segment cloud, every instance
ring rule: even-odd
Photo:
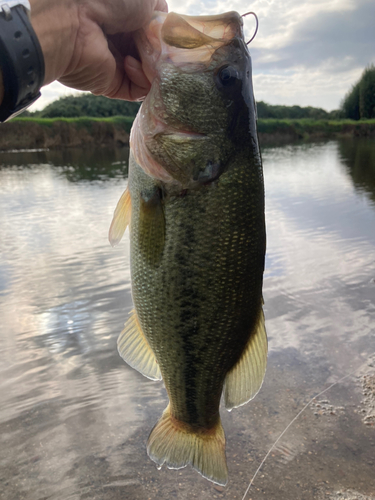
[[[340,78],[330,72],[328,66],[324,71],[320,68],[306,71],[306,68],[300,67],[292,71],[286,70],[281,70],[273,73],[256,71],[253,76],[255,97],[258,102],[262,100],[271,104],[276,104],[308,106],[321,107],[327,110],[337,109],[342,98],[351,86],[353,81],[355,81],[359,78],[361,71],[349,71],[341,75]]]
[[[34,111],[42,109],[49,104],[55,100],[63,96],[68,95],[77,95],[83,92],[65,86],[60,83],[56,81],[47,86],[42,88],[42,95],[36,102],[36,103],[29,107],[29,111]]]
[[[282,45],[270,46],[269,42],[276,36],[272,35],[264,42],[260,41],[260,47],[254,46],[254,56],[257,60],[259,67],[263,70],[267,68],[280,69],[299,67],[314,68],[319,67],[328,63],[332,72],[340,72],[357,67],[362,68],[374,60],[375,34],[374,24],[375,14],[375,2],[371,0],[357,0],[354,8],[337,11],[316,11],[312,16],[306,16],[298,22],[289,27],[287,38]]]
[[[183,4],[178,0],[169,0],[169,10],[191,15],[216,14],[233,10],[243,14],[250,10],[255,11],[259,19],[259,33],[250,46],[253,63],[254,86],[257,99],[276,104],[287,104],[312,105],[330,110],[338,107],[341,100],[350,88],[359,78],[366,65],[375,61],[375,4],[374,0],[255,0],[249,5],[248,0],[186,0]],[[43,89],[43,97],[34,105],[33,109],[39,109],[56,97],[77,92],[55,83]],[[245,39],[251,38],[255,25],[254,19],[250,16],[245,19]]]
[[[188,0],[182,9],[177,0],[169,0],[170,9],[189,14],[211,14],[233,10],[244,13],[250,10],[255,11],[259,19],[259,32],[250,47],[253,63],[253,73],[256,98],[274,104],[297,104],[305,106],[311,105],[331,110],[339,107],[339,103],[351,86],[360,76],[364,67],[375,60],[375,31],[374,27],[375,11],[375,2],[371,0],[314,0],[255,0],[249,8],[249,2],[242,0],[234,0],[229,3],[222,0],[199,1],[195,0]],[[254,20],[250,17],[245,19],[245,38],[251,38],[254,28]]]

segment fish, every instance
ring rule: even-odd
[[[267,361],[267,339],[263,310],[262,288],[266,243],[262,163],[256,128],[256,106],[253,95],[251,57],[244,39],[242,18],[236,11],[213,16],[194,16],[156,12],[149,25],[137,32],[136,42],[145,73],[152,83],[150,91],[141,106],[131,129],[128,184],[116,207],[109,233],[111,245],[118,244],[128,226],[130,233],[130,261],[133,308],[118,341],[119,354],[128,364],[151,380],[163,380],[170,402],[152,430],[147,443],[148,456],[160,467],[164,464],[172,470],[190,465],[204,477],[217,484],[226,485],[228,478],[224,434],[219,409],[222,396],[226,409],[230,410],[245,404],[257,394],[263,382]]]

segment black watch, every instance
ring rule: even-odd
[[[4,93],[3,99],[0,105],[0,122],[4,122],[22,112],[40,97],[40,89],[43,85],[45,70],[43,54],[39,42],[30,22],[30,5],[28,0],[0,0],[0,70],[2,74]]]

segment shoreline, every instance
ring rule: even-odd
[[[258,133],[261,146],[278,145],[297,142],[308,141],[331,139],[361,137],[375,137],[375,119],[362,121],[344,120],[318,120],[304,119],[296,120],[286,119],[282,120],[276,119],[258,119]]]
[[[128,146],[130,130],[134,117],[116,116],[118,117],[102,118],[83,117],[73,118],[17,118],[0,126],[0,151],[11,151],[37,149],[57,149],[79,147],[119,147]],[[295,142],[338,138],[343,137],[375,137],[375,120],[354,121],[350,120],[320,120],[302,119],[298,120],[258,119],[258,133],[261,146],[278,145]]]

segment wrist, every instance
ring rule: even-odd
[[[0,108],[0,122],[6,121],[20,113],[38,99],[44,76],[44,59],[40,45],[29,19],[30,5],[28,0],[0,0],[0,65],[2,76],[2,100]]]
[[[2,103],[4,95],[4,91],[3,80],[1,68],[0,69],[0,106]]]
[[[31,22],[42,49],[45,65],[45,76],[43,85],[46,85],[60,78],[64,73],[70,62],[73,55],[79,24],[77,4],[75,0],[30,0],[31,8]]]

